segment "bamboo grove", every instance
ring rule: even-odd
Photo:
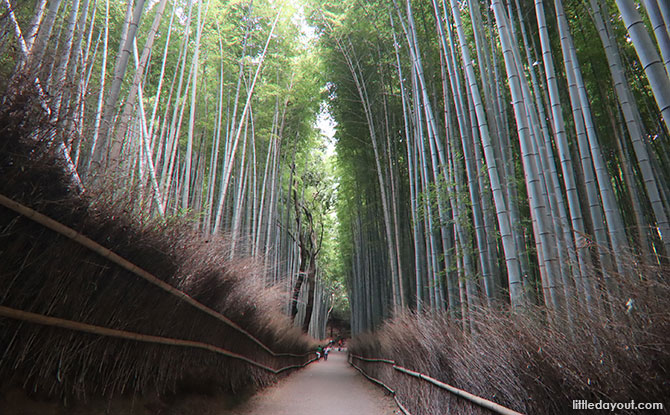
[[[634,300],[621,303],[623,275],[645,280],[657,280],[670,252],[670,143],[670,6],[667,0],[414,0],[305,0],[303,5],[288,1],[162,0],[2,0],[0,23],[0,80],[5,102],[29,93],[37,97],[52,126],[33,133],[59,152],[80,192],[98,186],[117,196],[133,198],[136,215],[163,221],[184,217],[204,235],[226,234],[232,242],[232,255],[258,256],[271,271],[267,284],[285,289],[285,310],[303,330],[322,338],[339,276],[346,275],[354,334],[373,329],[397,311],[446,312],[467,330],[476,329],[474,315],[481,310],[518,310],[542,306],[548,321],[572,323],[575,309],[610,316],[634,307]],[[316,127],[316,116],[327,107],[337,122],[336,166],[332,166]]]
[[[480,310],[520,309],[543,306],[549,321],[571,324],[573,310],[613,315],[634,307],[633,299],[620,304],[612,299],[621,297],[621,277],[630,274],[641,280],[654,280],[670,254],[668,129],[670,125],[670,7],[666,0],[627,0],[353,1],[322,2],[311,17],[320,31],[329,73],[330,103],[338,128],[340,236],[344,270],[348,274],[354,334],[369,330],[399,310],[446,312],[467,330],[475,329],[474,315]]]
[[[61,155],[79,191],[94,188],[134,201],[131,214],[163,221],[186,217],[203,235],[226,234],[232,242],[232,256],[253,256],[262,259],[271,276],[266,285],[283,287],[286,292],[285,311],[293,316],[295,324],[317,337],[324,337],[332,291],[323,267],[317,265],[332,183],[316,179],[325,159],[317,147],[318,130],[313,125],[320,103],[319,65],[290,3],[265,1],[177,0],[66,0],[2,0],[0,22],[0,65],[4,102],[27,94],[39,97],[40,105],[51,121],[48,135],[35,131],[34,139],[47,140]]]

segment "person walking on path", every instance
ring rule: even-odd
[[[327,361],[328,359],[328,355],[331,349],[329,345],[327,346],[326,347],[324,351],[324,360]]]
[[[324,350],[322,346],[320,344],[317,348],[316,353],[317,357],[317,361],[320,360],[321,356],[324,354]]]

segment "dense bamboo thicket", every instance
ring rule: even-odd
[[[263,285],[281,290],[281,308],[293,325],[316,337],[325,337],[325,324],[334,307],[346,312],[347,302],[333,289],[347,287],[353,335],[382,330],[356,344],[360,352],[381,353],[422,366],[417,350],[440,361],[424,369],[491,397],[504,390],[514,408],[548,413],[566,411],[567,397],[659,398],[667,387],[667,269],[670,253],[670,20],[667,0],[306,0],[298,5],[290,1],[146,0],[3,0],[0,21],[0,84],[9,124],[25,121],[25,113],[45,121],[26,131],[25,141],[56,155],[59,172],[69,178],[70,192],[79,193],[94,207],[103,203],[127,212],[148,232],[167,232],[163,224],[183,220],[197,233],[192,246],[177,236],[178,266],[204,267],[202,276],[174,283],[218,305],[217,297],[203,288],[213,281],[206,261],[199,263],[185,253],[204,251],[218,262],[244,267],[249,256],[261,264]],[[329,112],[337,124],[334,157],[315,126]],[[224,240],[226,249],[211,254],[211,241]],[[120,243],[122,228],[112,228],[109,242]],[[513,327],[519,339],[500,335],[501,327]],[[408,392],[404,394],[432,401],[433,394]],[[50,310],[51,302],[42,299],[34,305]],[[659,359],[658,371],[644,363]],[[646,391],[635,386],[638,378],[644,379]],[[546,398],[546,405],[524,400]],[[552,383],[539,388],[537,378]]]
[[[519,1],[463,2],[433,1],[324,2],[311,16],[319,28],[329,71],[331,108],[339,125],[337,137],[341,179],[339,212],[346,267],[349,274],[356,333],[372,329],[395,311],[408,309],[446,312],[468,331],[476,330],[470,315],[484,309],[521,311],[538,304],[546,308],[549,321],[574,322],[574,307],[612,317],[625,310],[625,304],[613,304],[610,298],[623,292],[616,276],[637,274],[642,282],[662,279],[655,270],[667,265],[669,249],[668,194],[668,74],[661,57],[667,52],[667,25],[656,1],[646,1],[643,8],[632,7],[632,1]]]
[[[410,369],[425,370],[436,377],[531,413],[569,413],[572,399],[600,398],[615,401],[633,397],[661,400],[667,389],[667,273],[670,250],[670,165],[668,45],[669,24],[666,1],[647,0],[533,1],[386,0],[364,1],[321,1],[311,17],[320,31],[328,73],[331,109],[338,124],[339,210],[341,246],[351,300],[353,333],[380,331],[356,343],[355,351],[407,363]],[[450,401],[408,379],[400,386],[417,413],[444,413]],[[647,363],[661,361],[658,371]]]
[[[575,309],[571,311],[578,324],[573,327],[546,325],[546,310],[537,308],[518,314],[484,311],[473,316],[477,329],[475,334],[465,333],[456,321],[443,314],[421,314],[405,312],[386,322],[373,334],[365,333],[355,338],[350,347],[351,353],[366,357],[392,359],[399,365],[424,374],[522,413],[533,414],[565,414],[574,412],[573,401],[582,399],[591,402],[666,402],[670,353],[667,346],[670,321],[667,311],[667,298],[670,288],[667,283],[649,282],[641,284],[634,274],[618,280],[636,300],[631,312],[606,322],[598,315]],[[445,413],[486,414],[490,412],[442,389],[394,370],[389,365],[353,359],[369,375],[381,380],[395,390],[399,399],[416,415]],[[628,410],[615,413],[644,413],[648,411]],[[615,303],[630,298],[614,297]]]
[[[81,195],[61,159],[62,155],[56,147],[35,144],[31,131],[40,126],[46,135],[50,132],[49,121],[43,117],[37,96],[22,100],[17,97],[1,115],[0,172],[0,194],[28,206],[76,230],[233,321],[277,353],[293,353],[297,356],[273,356],[245,335],[83,246],[5,207],[0,208],[0,284],[2,288],[0,303],[5,307],[128,332],[206,343],[244,356],[275,369],[308,362],[313,340],[301,333],[281,311],[283,299],[281,291],[265,289],[266,268],[258,259],[247,257],[230,258],[231,239],[218,236],[204,236],[193,231],[188,218],[161,220],[147,216],[131,216],[132,198],[111,198],[109,188]],[[67,404],[102,397],[163,395],[188,390],[237,394],[275,382],[278,376],[244,362],[204,350],[148,343],[102,336],[5,318],[0,320],[0,342],[3,351],[0,363],[0,399],[7,404],[4,394],[14,388],[24,388],[36,399],[57,397]]]
[[[130,194],[129,214],[156,218],[191,217],[191,226],[204,235],[228,235],[230,259],[249,256],[260,258],[267,270],[265,285],[282,287],[286,293],[283,309],[294,318],[294,324],[317,337],[323,336],[333,289],[324,267],[318,265],[327,204],[314,179],[326,161],[316,154],[319,135],[314,123],[320,107],[320,62],[316,59],[300,19],[300,10],[289,2],[255,1],[244,2],[176,0],[168,1],[53,0],[3,1],[0,22],[0,85],[5,106],[16,94],[37,96],[45,117],[53,126],[46,135],[39,126],[33,137],[58,147],[64,164],[82,192],[104,187],[112,201]]]

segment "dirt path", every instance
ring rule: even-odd
[[[230,415],[387,415],[400,413],[394,401],[379,388],[368,381],[347,363],[346,353],[334,350],[327,361],[322,360],[311,364],[306,368],[290,376],[279,383],[251,398],[249,402],[231,412]]]

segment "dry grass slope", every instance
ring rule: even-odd
[[[571,331],[565,322],[547,323],[545,311],[541,308],[513,315],[503,312],[490,312],[476,316],[476,332],[464,333],[461,326],[442,315],[405,313],[386,323],[378,332],[357,337],[351,346],[352,353],[367,357],[382,357],[396,361],[398,365],[427,374],[432,377],[520,412],[530,414],[573,414],[572,400],[582,399],[594,402],[662,402],[667,409],[670,405],[670,286],[659,268],[617,277],[621,294],[610,297],[614,315],[573,309],[574,323]],[[453,413],[464,414],[487,414],[490,413],[431,385],[393,370],[390,365],[355,360],[367,373],[391,386],[414,415]],[[633,306],[627,309],[626,305],[631,298]],[[648,279],[640,278],[640,275],[654,276]],[[649,414],[655,411],[642,411]]]
[[[132,214],[136,201],[132,192],[125,197],[112,200],[103,188],[80,195],[74,190],[61,162],[51,149],[34,136],[35,130],[45,135],[50,126],[30,96],[7,99],[0,110],[0,193],[49,216],[87,236],[234,321],[276,352],[304,353],[311,347],[310,340],[294,329],[279,310],[279,293],[263,286],[264,269],[252,258],[229,260],[229,240],[223,237],[202,237],[191,230],[187,218],[159,221]],[[238,353],[275,368],[305,362],[307,358],[273,357],[238,332],[75,243],[5,208],[0,207],[0,305],[41,314],[132,332],[204,342]],[[239,392],[272,383],[277,377],[245,363],[205,351],[109,338],[0,318],[0,396],[18,386],[38,397],[56,397],[69,401],[105,396],[161,394],[186,390]]]

